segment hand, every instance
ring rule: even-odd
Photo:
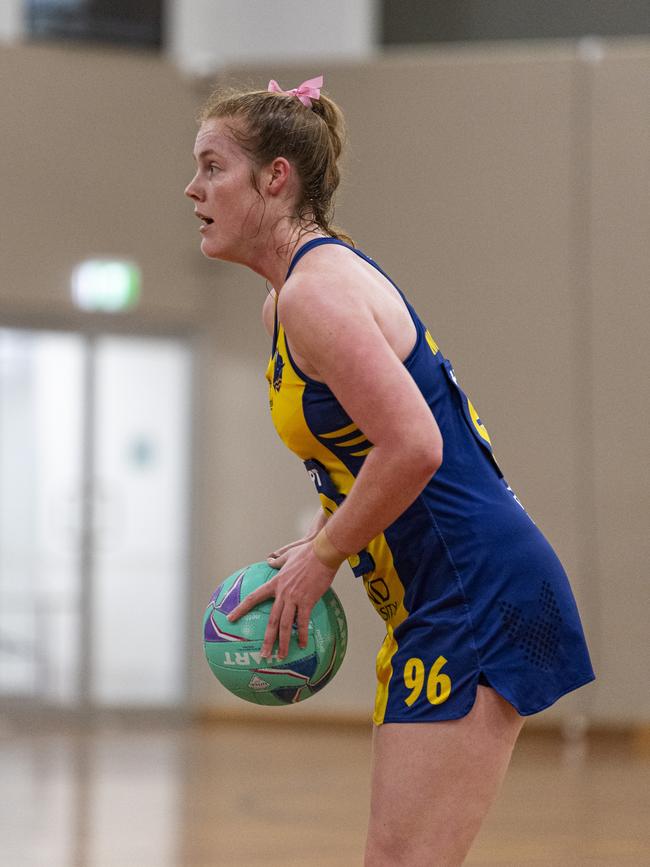
[[[271,656],[276,639],[278,640],[278,659],[287,656],[293,623],[297,621],[299,646],[303,648],[307,646],[309,621],[312,608],[330,586],[337,570],[321,563],[314,553],[311,544],[302,541],[286,547],[284,564],[277,575],[247,596],[228,616],[229,621],[236,620],[263,601],[275,596],[275,601],[271,610],[261,652],[262,657],[267,658]]]

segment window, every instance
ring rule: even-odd
[[[620,36],[650,33],[650,3],[646,0],[627,0],[623,4],[612,0],[452,0],[383,0],[381,43],[385,45],[484,40],[562,38],[578,38],[586,36]]]
[[[57,39],[107,42],[117,44],[127,44],[143,47],[160,48],[162,39],[163,0],[27,0],[27,14],[26,29],[32,39]]]

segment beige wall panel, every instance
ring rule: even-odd
[[[0,303],[3,310],[59,313],[71,310],[70,273],[75,264],[91,255],[133,258],[143,271],[143,312],[185,319],[201,306],[205,290],[188,269],[196,242],[191,203],[182,194],[192,174],[191,152],[195,130],[195,96],[172,69],[150,54],[37,46],[0,48],[0,109],[2,120],[2,208],[0,212]]]
[[[593,295],[593,329],[594,473],[597,522],[595,534],[599,566],[598,577],[601,610],[602,650],[597,660],[601,681],[594,710],[599,718],[626,721],[650,719],[650,691],[647,687],[650,665],[648,564],[650,560],[650,488],[648,446],[650,423],[648,346],[650,255],[650,45],[609,46],[602,63],[593,68],[593,157],[591,275]]]

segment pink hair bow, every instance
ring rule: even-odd
[[[311,99],[320,99],[320,90],[323,85],[323,75],[305,81],[298,87],[288,91],[283,91],[275,80],[270,80],[268,87],[268,91],[282,94],[293,95],[297,97],[306,107],[311,108],[312,104]]]

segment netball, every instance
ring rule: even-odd
[[[221,583],[214,592],[206,609],[203,622],[203,636],[205,655],[211,670],[223,686],[239,698],[261,705],[285,705],[304,701],[327,685],[339,670],[347,649],[347,625],[344,610],[336,594],[330,588],[314,607],[309,621],[307,646],[299,647],[295,627],[290,640],[288,656],[280,660],[276,647],[270,658],[262,658],[261,652],[272,600],[262,603],[233,623],[226,619],[243,598],[276,575],[279,571],[260,561],[236,571]]]

